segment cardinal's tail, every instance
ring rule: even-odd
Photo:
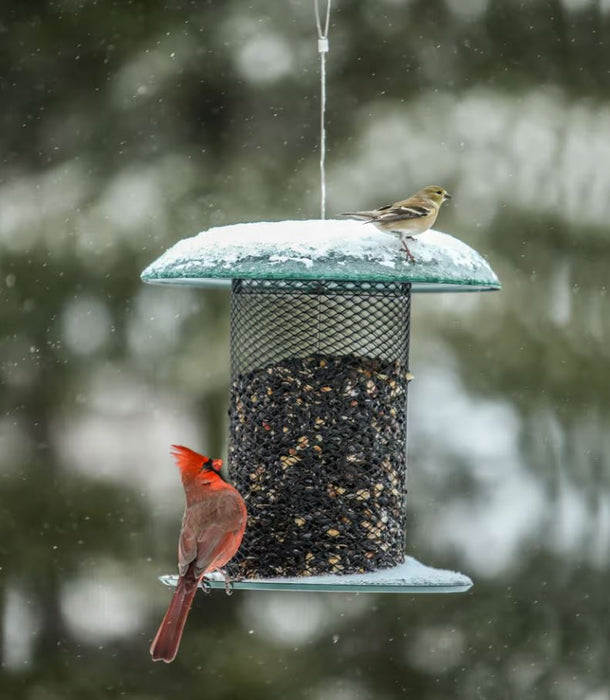
[[[192,567],[187,570],[186,575],[180,577],[172,599],[150,648],[150,653],[154,662],[161,660],[167,663],[173,661],[177,653],[186,621],[198,584],[198,580],[194,575]]]

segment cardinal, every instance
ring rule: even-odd
[[[187,617],[198,586],[205,575],[225,566],[238,550],[246,527],[247,515],[245,502],[237,490],[225,481],[221,475],[222,460],[208,458],[184,446],[172,445],[172,453],[180,470],[186,498],[186,505],[179,539],[178,556],[179,579],[172,599],[150,648],[153,661],[171,662],[176,656]]]

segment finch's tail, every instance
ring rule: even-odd
[[[194,575],[192,566],[190,567],[184,576],[180,577],[175,591],[169,606],[150,648],[150,653],[154,662],[161,660],[167,663],[173,661],[177,653],[186,621],[198,584],[198,580]]]
[[[371,211],[364,211],[360,212],[349,212],[340,214],[340,216],[347,217],[366,222],[368,222],[375,218],[375,212]]]

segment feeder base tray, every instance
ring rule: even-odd
[[[473,584],[472,580],[464,574],[448,570],[431,568],[410,557],[406,557],[403,564],[371,573],[347,575],[331,575],[291,578],[246,579],[234,582],[232,587],[236,590],[308,591],[315,592],[367,592],[390,593],[456,593],[468,591]],[[211,588],[224,588],[224,578],[218,571],[205,577]],[[175,586],[179,577],[175,575],[166,575],[158,578],[167,586]]]

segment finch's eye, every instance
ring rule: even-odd
[[[442,190],[438,190],[436,193],[440,195],[444,194],[443,193]]]

